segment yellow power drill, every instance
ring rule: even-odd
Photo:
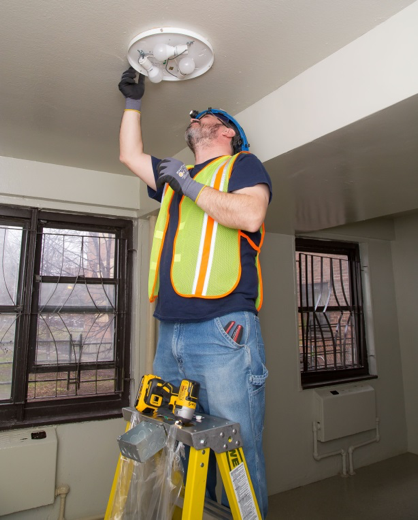
[[[192,380],[182,380],[179,388],[163,380],[158,376],[149,374],[143,376],[141,381],[135,406],[140,413],[147,413],[162,407],[167,407],[173,412],[174,416],[186,422],[190,422],[195,412],[199,394],[200,384]]]

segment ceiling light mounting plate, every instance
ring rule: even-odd
[[[159,68],[162,73],[162,80],[169,81],[181,81],[198,77],[206,72],[212,67],[214,60],[214,53],[212,47],[208,41],[197,33],[188,30],[170,27],[160,27],[141,33],[131,40],[128,49],[128,61],[133,68],[148,77],[149,61],[155,67]],[[179,49],[178,54],[175,53],[167,59],[161,62],[161,56],[158,60],[154,55],[157,46],[160,46],[160,51],[157,55],[162,55],[161,51],[161,45],[167,45],[171,48]],[[148,57],[147,68],[140,64],[139,60],[143,61],[143,56]]]

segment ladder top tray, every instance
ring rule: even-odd
[[[181,442],[196,449],[201,449],[210,448],[216,453],[220,453],[244,447],[240,432],[240,424],[221,418],[202,413],[195,416],[201,420],[194,419],[189,423],[183,424],[177,428],[176,439]],[[168,408],[161,408],[152,414],[145,414],[138,412],[134,407],[127,407],[122,410],[124,419],[130,423],[132,414],[139,414],[141,422],[144,420],[163,425],[168,433],[171,427],[175,425],[177,419]]]

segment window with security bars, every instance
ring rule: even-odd
[[[120,415],[122,407],[129,403],[129,320],[131,272],[129,255],[132,248],[132,223],[127,220],[63,214],[0,206],[0,427],[11,427],[108,417]]]
[[[368,377],[368,367],[365,336],[360,260],[358,244],[341,242],[296,238],[296,261],[298,300],[299,346],[302,387],[317,386]]]

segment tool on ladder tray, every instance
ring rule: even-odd
[[[190,447],[187,476],[183,492],[184,498],[177,498],[175,519],[190,520],[210,519],[260,520],[261,516],[248,470],[244,455],[239,423],[201,413],[198,420],[189,412],[196,409],[199,384],[193,381],[183,381],[179,389],[156,376],[148,375],[143,377],[138,394],[136,408],[123,408],[123,414],[128,423],[126,433],[118,439],[121,455],[115,475],[104,520],[124,519],[124,501],[118,500],[114,495],[120,479],[120,464],[122,456],[142,464],[152,456],[159,457],[159,452],[165,445],[167,437],[175,430],[175,440]],[[228,509],[205,498],[205,493],[210,450],[214,451],[230,507]],[[132,472],[124,477],[124,496],[128,495]],[[129,429],[131,418],[141,420],[135,428]],[[171,520],[171,518],[158,518],[158,520]]]
[[[162,407],[168,407],[176,417],[187,422],[192,420],[197,404],[200,386],[198,382],[191,380],[182,380],[179,389],[170,383],[163,380],[158,376],[149,374],[142,377],[135,406],[138,411],[144,413],[151,412]]]

